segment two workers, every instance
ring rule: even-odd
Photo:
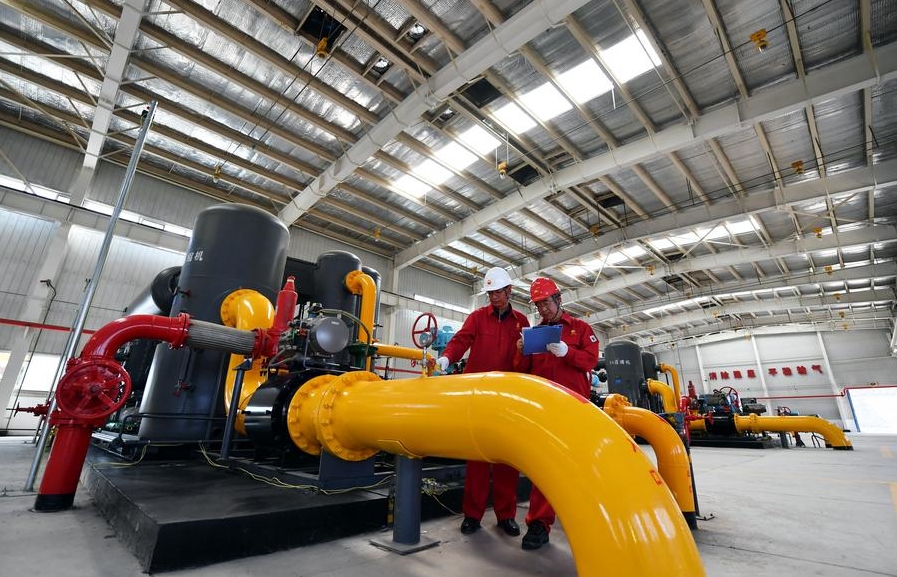
[[[523,355],[522,330],[530,325],[527,316],[511,306],[511,279],[505,268],[493,267],[487,271],[483,282],[490,304],[473,311],[436,361],[438,368],[443,371],[470,351],[464,373],[495,371],[526,372],[551,380],[588,399],[590,392],[589,373],[598,361],[599,342],[589,324],[571,315],[563,309],[560,291],[554,281],[547,278],[537,278],[530,287],[530,301],[536,308],[541,318],[539,325],[558,325],[562,328],[560,342],[547,344],[547,352]],[[520,529],[516,521],[516,497],[519,472],[507,465],[467,461],[462,511],[464,516],[460,529],[463,534],[472,534],[478,530],[488,502],[490,474],[492,482],[493,509],[499,526],[509,536],[519,536]],[[549,541],[549,535],[556,514],[535,484],[531,490],[529,511],[525,518],[528,529],[522,540],[522,548],[526,550],[538,549]]]

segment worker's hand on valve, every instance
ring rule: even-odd
[[[442,356],[436,359],[436,365],[441,372],[446,372],[450,363],[448,357]]]
[[[546,346],[546,348],[549,352],[558,357],[563,357],[567,354],[568,350],[568,345],[562,341],[557,343],[551,343]]]

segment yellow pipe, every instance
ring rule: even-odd
[[[363,326],[359,326],[357,338],[358,342],[371,344],[375,322],[376,292],[376,284],[371,276],[360,271],[352,271],[345,276],[344,284],[350,293],[361,296],[361,302],[360,319]],[[370,371],[371,365],[371,357],[366,357],[365,368]]]
[[[607,414],[556,384],[536,376],[513,373],[493,372],[383,381],[374,373],[355,371],[323,383],[300,403],[297,421],[315,423],[315,441],[303,438],[309,428],[293,430],[305,443],[318,444],[331,453],[348,460],[365,459],[379,450],[415,458],[433,456],[507,464],[520,470],[536,484],[552,504],[563,523],[580,577],[607,575],[649,576],[662,575],[697,577],[705,574],[693,539],[673,497],[651,462],[632,440]]]
[[[422,351],[419,349],[394,345],[388,345],[376,343],[375,347],[377,355],[381,356],[399,358],[413,360],[420,362],[424,359]],[[427,353],[423,369],[429,374],[431,373],[430,362],[433,358],[431,354]]]
[[[735,427],[740,432],[761,432],[765,431],[780,432],[812,432],[821,434],[824,438],[827,446],[841,450],[853,450],[852,445],[841,430],[829,421],[813,416],[759,416],[755,414],[745,416],[735,415]]]
[[[270,301],[259,292],[249,289],[239,289],[229,294],[222,303],[220,313],[223,323],[227,326],[243,330],[266,329],[273,325],[275,310]],[[244,409],[249,399],[255,392],[269,377],[265,365],[266,359],[254,359],[251,369],[245,371],[238,408]],[[230,401],[232,397],[236,375],[235,369],[243,362],[245,356],[233,354],[230,358],[225,383],[225,393],[224,400],[226,412],[230,410]],[[242,413],[238,413],[234,429],[245,435],[245,430]]]
[[[673,414],[678,412],[677,398],[675,396],[674,390],[665,384],[655,379],[648,379],[647,381],[648,389],[651,394],[657,394],[661,396],[663,401],[664,412],[668,414]]]
[[[697,419],[688,421],[689,430],[693,432],[707,432],[706,422],[703,418],[701,419]]]
[[[673,388],[677,404],[679,399],[681,398],[681,391],[679,379],[676,369],[672,366],[665,363],[660,363],[659,366],[660,371],[664,372],[670,375],[673,382]]]
[[[690,459],[682,440],[670,424],[660,416],[648,410],[631,406],[625,396],[614,394],[606,397],[602,409],[630,434],[644,438],[653,447],[657,460],[659,473],[669,488],[690,526],[694,526],[696,522],[694,497],[691,474]]]

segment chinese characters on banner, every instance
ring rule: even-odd
[[[781,368],[781,374],[778,368],[774,367],[767,368],[770,376],[777,376],[780,374],[784,376],[793,376],[795,372],[799,375],[807,375],[811,372],[822,374],[823,372],[821,365],[815,364],[810,366],[809,371],[806,366],[800,365],[793,369],[787,366]],[[742,379],[743,375],[742,370],[734,370],[730,371],[711,371],[708,375],[708,380],[719,380]],[[747,378],[751,379],[756,378],[756,373],[754,369],[747,369],[745,372]]]

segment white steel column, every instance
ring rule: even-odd
[[[700,376],[701,387],[704,394],[710,394],[709,385],[705,376],[705,369],[700,349],[700,346],[696,344],[694,347],[695,349],[698,365]]]
[[[758,348],[756,344],[756,340],[753,335],[749,335],[749,339],[751,342],[756,362],[758,374],[763,392],[765,397],[769,397],[770,395],[760,357]],[[772,408],[772,399],[767,399],[765,403],[768,415],[773,415],[775,414]]]
[[[840,396],[840,391],[833,372],[821,332],[817,330],[816,333],[825,368],[829,377],[828,379],[832,393],[838,395],[835,397],[836,403],[841,420],[841,424],[842,428],[856,431],[856,424],[854,416],[845,397]]]

